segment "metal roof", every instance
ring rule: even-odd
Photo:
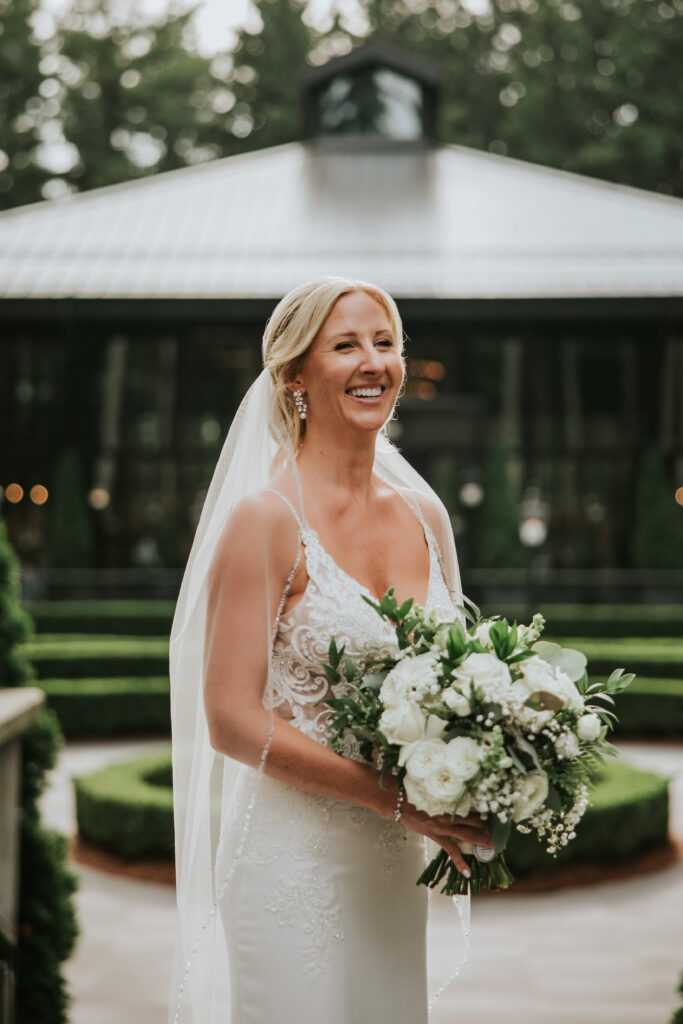
[[[457,146],[421,150],[323,151],[308,143],[291,143],[0,213],[0,298],[273,298],[302,281],[330,273],[355,276],[382,285],[399,298],[571,298],[683,296],[683,201]]]

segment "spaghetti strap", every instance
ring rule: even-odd
[[[278,496],[288,505],[298,524],[300,532],[303,534],[307,528],[305,523],[304,523],[288,498],[279,491],[273,488],[264,488],[263,490],[266,492],[272,493]]]

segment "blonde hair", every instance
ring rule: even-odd
[[[381,288],[363,281],[335,276],[328,276],[315,281],[303,283],[289,291],[278,303],[266,324],[262,344],[263,364],[270,372],[275,394],[276,411],[281,421],[278,426],[284,429],[294,451],[298,451],[305,435],[306,420],[301,420],[291,391],[287,386],[324,323],[336,301],[342,296],[351,292],[362,291],[376,301],[386,312],[397,345],[402,355],[404,338],[402,322],[396,303],[390,295]]]

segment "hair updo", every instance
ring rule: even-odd
[[[315,281],[303,283],[289,291],[278,303],[266,324],[262,344],[263,364],[270,372],[275,394],[276,413],[294,452],[298,451],[305,435],[306,421],[301,420],[291,391],[287,386],[295,375],[302,360],[323,325],[336,301],[343,295],[357,291],[364,292],[378,303],[387,314],[399,352],[403,352],[403,329],[400,315],[394,299],[381,288],[363,281],[335,276],[328,276]]]

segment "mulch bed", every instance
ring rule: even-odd
[[[495,894],[483,893],[479,895],[489,897],[494,896],[542,893],[580,886],[594,885],[625,880],[666,869],[678,861],[683,861],[683,843],[670,840],[666,844],[648,852],[626,863],[617,865],[591,864],[568,865],[547,873],[533,875],[516,881],[510,889]],[[77,837],[72,841],[71,856],[76,862],[103,872],[161,884],[175,885],[175,864],[170,860],[128,861],[105,852],[84,842]]]

